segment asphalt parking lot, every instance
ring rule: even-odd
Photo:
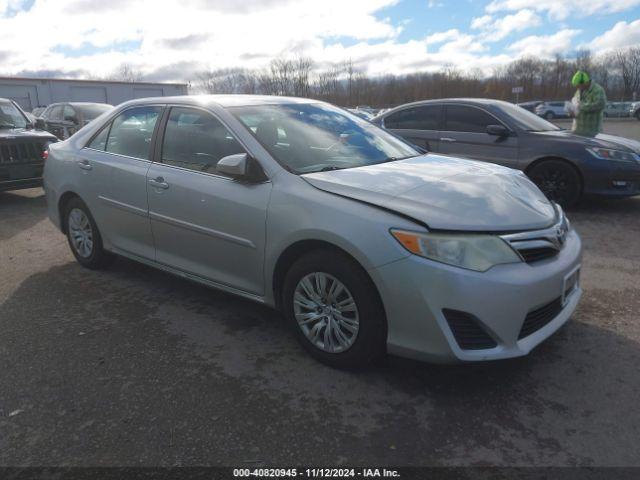
[[[526,358],[480,365],[436,366],[391,358],[362,373],[334,371],[315,362],[298,346],[275,311],[122,259],[105,271],[86,271],[74,261],[63,236],[48,222],[42,189],[0,193],[0,363],[3,375],[0,391],[0,465],[236,465],[531,465],[640,466],[640,319],[640,198],[614,201],[589,200],[568,214],[584,240],[583,301],[570,323]]]

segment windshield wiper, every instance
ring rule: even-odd
[[[321,169],[316,171],[317,172],[324,172],[337,170],[341,170],[349,167],[328,166],[327,166]]]
[[[0,128],[10,128],[12,129],[16,128],[16,125],[12,124],[0,124]]]
[[[389,157],[385,159],[378,163],[386,163],[408,159],[417,157],[422,155],[408,155],[410,156],[400,157]]]

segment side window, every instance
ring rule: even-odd
[[[433,130],[439,130],[440,117],[441,111],[441,106],[437,105],[429,105],[425,106],[415,107],[404,109],[385,118],[384,122],[386,128],[395,129]]]
[[[174,107],[171,111],[166,127],[163,141],[162,154],[162,162],[167,164],[202,172],[216,172],[216,165],[221,158],[232,154],[245,153],[244,149],[223,124],[212,115],[206,112],[190,108]]]
[[[76,123],[78,121],[76,112],[75,111],[70,105],[65,105],[63,111],[63,120],[66,121],[70,121]]]
[[[458,105],[447,105],[446,110],[445,131],[452,131],[476,133],[486,133],[487,125],[493,125],[501,123],[487,113],[477,108]]]
[[[106,143],[106,152],[147,160],[150,159],[151,141],[156,123],[161,111],[160,107],[145,106],[128,109],[113,120]]]
[[[111,124],[109,124],[103,128],[97,136],[93,138],[93,140],[86,146],[96,150],[105,151],[106,147],[107,140]]]
[[[49,120],[58,121],[62,119],[62,113],[63,109],[62,105],[57,105],[53,107],[52,107],[48,114],[47,119]]]

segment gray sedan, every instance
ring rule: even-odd
[[[564,206],[572,206],[585,194],[619,197],[640,195],[640,142],[607,134],[600,134],[593,138],[576,135],[510,103],[495,100],[475,99],[447,99],[426,101],[403,105],[375,118],[373,122],[430,151],[495,163],[524,171],[550,199]]]
[[[425,155],[401,139],[356,116],[325,103],[302,99],[254,96],[193,96],[135,100],[106,113],[68,140],[51,146],[45,170],[45,187],[50,219],[63,231],[78,262],[88,268],[104,268],[117,254],[281,310],[301,344],[316,358],[338,368],[361,366],[388,352],[415,358],[442,362],[499,359],[524,355],[568,321],[580,298],[581,241],[558,206],[549,201],[521,172],[495,165],[430,154]]]

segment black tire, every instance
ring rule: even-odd
[[[638,121],[640,121],[640,111],[639,111],[635,113],[635,116]]]
[[[65,205],[64,212],[65,229],[69,246],[77,261],[84,267],[91,269],[101,269],[111,264],[114,259],[114,255],[104,250],[101,235],[93,217],[90,211],[84,202],[79,197],[74,197]],[[70,215],[75,210],[79,210],[87,217],[91,232],[92,246],[88,255],[81,254],[75,244],[73,238],[73,230],[70,226]]]
[[[559,160],[545,160],[534,166],[528,173],[529,178],[536,184],[549,200],[555,201],[564,208],[568,208],[575,205],[580,199],[582,194],[582,185],[581,178],[577,170],[567,162]]]
[[[332,367],[344,369],[356,369],[364,367],[386,354],[386,318],[383,306],[373,283],[362,267],[349,257],[343,254],[329,250],[319,250],[308,253],[296,261],[290,268],[285,277],[282,292],[282,310],[296,337],[303,347],[317,360]],[[327,274],[336,279],[345,286],[355,302],[359,319],[359,326],[353,342],[348,349],[338,353],[328,352],[315,345],[305,334],[296,319],[294,308],[294,295],[299,282],[308,275],[316,272]]]
[[[554,112],[550,111],[545,113],[545,119],[549,120],[553,120],[555,117],[555,116]]]

